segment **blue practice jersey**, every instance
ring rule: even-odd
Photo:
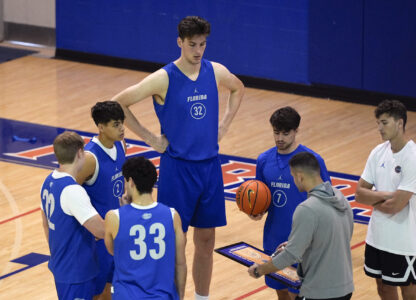
[[[309,152],[315,155],[320,165],[321,171],[321,178],[325,181],[331,181],[323,159],[316,153],[303,145],[299,145],[292,153],[286,154],[278,154],[276,146],[259,155],[256,166],[256,178],[267,184],[272,194],[272,201],[270,205],[264,227],[263,246],[265,250],[273,252],[280,243],[287,241],[291,230],[293,214],[298,204],[307,199],[307,192],[300,193],[295,184],[293,178],[290,173],[289,161],[291,157],[300,152]]]
[[[116,237],[114,240],[114,254],[115,268],[113,280],[113,289],[114,287],[113,299],[179,299],[174,280],[175,278],[175,236],[172,213],[170,208],[160,203],[156,203],[149,208],[141,207],[133,204],[122,206],[119,210],[119,229]]]
[[[48,221],[49,231],[49,246],[51,255],[48,266],[54,276],[56,282],[67,283],[81,283],[93,279],[98,273],[98,264],[95,255],[95,239],[93,235],[77,221],[75,217],[67,215],[61,208],[61,194],[64,188],[71,185],[77,185],[76,181],[71,177],[67,176],[55,179],[51,173],[46,179],[41,190],[41,201],[43,210]]]
[[[180,71],[178,67],[172,62],[164,67],[169,77],[169,85],[163,106],[154,101],[155,110],[160,122],[162,134],[165,134],[169,142],[166,153],[175,158],[179,158],[187,160],[203,160],[215,157],[218,153],[218,91],[213,68],[211,62],[203,59],[201,62],[201,66],[198,78],[194,82]]]
[[[98,161],[98,169],[99,167],[98,175],[95,181],[92,185],[87,185],[85,182],[83,185],[91,199],[91,203],[103,219],[107,212],[112,209],[120,208],[119,199],[124,192],[124,178],[122,175],[122,166],[125,160],[125,154],[122,143],[118,141],[114,143],[117,151],[117,156],[115,161],[96,143],[91,141],[85,146],[85,150],[94,154]]]

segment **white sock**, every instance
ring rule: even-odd
[[[195,300],[209,300],[209,296],[204,296],[198,295],[196,292],[195,295]]]

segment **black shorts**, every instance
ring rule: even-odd
[[[352,293],[349,294],[341,297],[333,298],[317,299],[308,298],[299,296],[296,297],[295,300],[347,300],[351,299],[352,295]]]
[[[377,278],[381,278],[384,284],[395,286],[406,286],[416,282],[416,256],[410,256],[393,254],[385,251],[383,251],[366,244],[364,270],[369,277]]]

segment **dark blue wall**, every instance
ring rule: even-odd
[[[416,1],[412,0],[388,1],[390,0],[365,0],[365,6],[364,33],[365,37],[363,47],[363,88],[369,90],[376,91],[381,90],[387,93],[411,96],[416,96]]]
[[[309,28],[309,59],[309,79],[311,83],[341,86],[358,89],[362,88],[362,72],[363,26],[363,0],[338,0],[334,1],[322,0],[311,0]]]
[[[293,0],[289,1],[277,0],[242,1],[219,0],[211,1],[196,1],[112,0],[58,0],[57,5],[57,48],[162,63],[170,62],[181,54],[176,44],[177,33],[176,26],[182,18],[188,15],[199,15],[209,20],[212,26],[211,34],[206,52],[206,58],[223,63],[234,73],[244,75],[291,82],[307,83],[307,54],[308,0]]]
[[[220,0],[208,1],[204,0],[172,1],[136,0],[57,0],[56,5],[56,16],[57,48],[62,49],[166,64],[181,55],[175,41],[177,37],[176,27],[180,19],[188,15],[199,15],[211,21],[212,29],[205,57],[211,60],[221,62],[236,74],[293,83],[335,86],[416,97],[416,85],[412,83],[416,77],[416,18],[412,17],[416,9],[416,3],[411,0],[394,1],[388,0],[256,0]]]

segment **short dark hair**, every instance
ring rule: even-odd
[[[80,135],[75,132],[71,131],[65,131],[57,136],[53,142],[53,146],[54,152],[59,164],[69,164],[73,163],[76,155],[79,149],[83,149],[84,145],[84,140]]]
[[[296,130],[299,126],[301,118],[298,112],[293,108],[289,106],[286,106],[275,111],[270,118],[270,122],[273,128],[280,131],[285,131],[287,132],[291,130]]]
[[[375,117],[378,119],[381,115],[385,113],[392,117],[396,120],[403,119],[403,129],[405,129],[405,127],[407,120],[407,110],[403,103],[397,100],[385,100],[378,104],[378,105],[376,109],[375,110]]]
[[[299,152],[292,157],[289,162],[290,168],[300,169],[305,171],[309,173],[320,173],[320,167],[319,163],[317,159],[312,153],[308,152]]]
[[[125,161],[122,167],[122,171],[123,175],[126,180],[132,178],[135,185],[140,194],[148,193],[152,192],[153,187],[157,180],[157,174],[156,169],[152,162],[146,158],[141,156],[138,156],[129,158]]]
[[[118,121],[119,120],[124,121],[125,117],[124,111],[123,110],[119,103],[115,101],[105,101],[101,102],[97,102],[91,109],[91,115],[96,125],[101,124],[106,124],[112,120]]]
[[[209,35],[210,33],[210,23],[206,20],[198,16],[188,16],[183,19],[182,19],[178,25],[178,33],[179,37],[183,40],[186,38],[191,38],[196,35]]]

